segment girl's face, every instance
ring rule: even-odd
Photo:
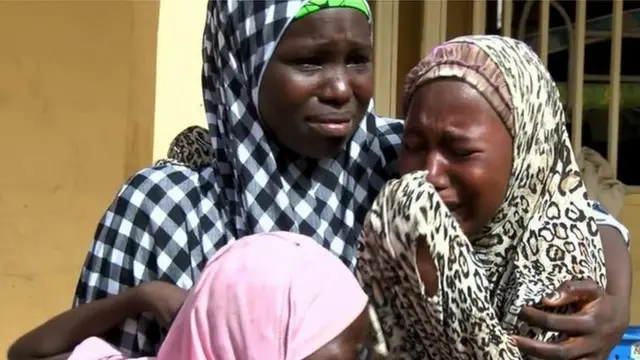
[[[373,81],[371,29],[366,16],[358,10],[345,8],[336,8],[323,10],[294,21],[285,32],[267,66],[264,73],[259,94],[259,106],[260,118],[267,129],[285,147],[303,156],[314,158],[321,158],[337,154],[351,137],[363,118],[372,97]]]
[[[418,170],[428,170],[428,181],[433,184],[442,199],[461,225],[463,231],[468,235],[479,232],[493,217],[503,202],[510,179],[512,164],[512,138],[498,115],[480,93],[464,82],[449,79],[430,82],[419,88],[411,100],[406,121],[400,165],[400,170],[403,174]]]
[[[344,330],[336,337],[328,343],[303,360],[356,360],[363,347],[367,345],[368,336],[370,335],[370,325],[368,313],[365,308],[361,314]]]

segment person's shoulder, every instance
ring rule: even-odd
[[[369,131],[374,134],[375,138],[377,138],[382,148],[389,146],[393,147],[397,147],[401,142],[402,135],[404,130],[404,120],[382,117],[376,116],[371,119],[369,126]]]
[[[196,185],[203,181],[207,181],[206,173],[210,173],[213,169],[211,167],[195,170],[187,166],[175,163],[161,162],[154,165],[140,170],[135,173],[128,179],[127,184],[157,184],[180,185],[184,183],[188,183]]]
[[[375,120],[375,126],[379,131],[380,135],[388,135],[401,136],[404,130],[404,121],[400,119],[388,118],[384,117],[380,117],[376,116],[374,122]]]
[[[597,201],[589,200],[588,203],[591,213],[595,220],[598,225],[611,227],[617,230],[621,235],[625,241],[625,242],[629,247],[630,237],[630,233],[626,226],[625,226],[613,216]]]
[[[375,172],[381,175],[383,181],[396,177],[398,165],[397,162],[401,145],[402,136],[404,129],[404,120],[373,116],[368,119],[368,126],[367,131],[370,137],[369,149],[369,158],[374,160],[371,165]]]
[[[210,197],[213,187],[213,167],[206,167],[195,170],[183,165],[170,163],[161,163],[140,170],[132,175],[121,188],[116,197],[116,202],[123,201],[144,211],[149,211],[158,206],[167,206],[175,204],[191,204],[190,198],[194,196],[202,198]]]

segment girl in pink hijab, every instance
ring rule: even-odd
[[[338,258],[306,236],[283,232],[273,232],[250,236],[226,246],[210,260],[197,284],[191,289],[158,354],[157,360],[356,360],[369,332],[369,321],[366,310],[367,298],[352,273]],[[75,348],[71,355],[56,355],[56,359],[83,360],[124,360],[128,358],[98,337],[90,337]],[[82,306],[61,315],[74,319]],[[39,345],[32,336],[31,344],[21,344],[22,349]],[[73,329],[57,329],[49,328],[49,332],[64,331],[73,333]],[[48,357],[34,356],[15,359],[42,359]],[[100,318],[95,314],[83,317],[88,320]]]

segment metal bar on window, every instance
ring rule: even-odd
[[[423,13],[422,38],[421,45],[421,56],[424,57],[435,47],[439,45],[446,40],[447,16],[447,0],[441,0],[437,1],[431,0],[423,0],[423,4],[424,8]]]
[[[524,40],[526,35],[526,27],[533,4],[533,0],[527,0],[524,5],[520,18],[518,26],[518,30],[517,37],[520,40]]]
[[[570,89],[572,93],[571,98],[572,102],[572,113],[571,117],[572,127],[572,139],[573,149],[575,153],[580,153],[582,146],[583,109],[584,63],[585,44],[586,24],[586,12],[587,0],[577,0],[576,5],[576,27],[574,33],[572,55],[571,57],[574,63],[571,76],[572,82]]]
[[[448,0],[440,0],[440,32],[441,42],[443,42],[447,40],[447,32],[448,10]]]
[[[609,162],[613,169],[615,175],[617,174],[618,160],[619,117],[620,103],[621,58],[622,46],[623,0],[613,0],[613,17],[612,22],[611,45],[610,77],[609,96],[609,116],[608,139],[608,148],[607,157]]]
[[[502,4],[502,22],[501,26],[502,30],[502,35],[506,37],[511,37],[512,28],[513,8],[513,0],[501,0]]]
[[[475,35],[484,34],[486,31],[486,0],[473,0],[473,4],[472,29],[472,33]],[[435,0],[427,0],[426,2],[433,1]]]
[[[550,7],[550,0],[540,0],[540,13],[538,27],[538,49],[539,55],[544,65],[547,66],[548,62],[549,42],[549,31],[550,23],[549,25]]]
[[[611,35],[611,32],[607,31],[588,30],[587,33],[588,36],[593,37],[599,36],[603,37],[608,40]],[[640,34],[636,33],[638,32],[628,31],[630,32],[622,32],[622,37],[625,38],[636,38],[634,39],[640,38]]]
[[[609,82],[611,76],[607,75],[589,74],[584,74],[584,80],[588,82],[590,81],[597,82]],[[640,76],[628,75],[621,75],[620,78],[621,83],[640,83]]]
[[[574,36],[575,34],[573,21],[569,15],[566,11],[560,4],[555,1],[551,1],[551,6],[560,13],[561,17],[563,18],[566,29],[567,35],[569,40],[566,48],[568,49],[569,61],[567,62],[568,72],[568,79],[569,89],[567,101],[567,105],[568,109],[572,109],[574,99],[573,101],[574,92],[571,90],[575,80],[574,63],[575,63],[574,54],[574,47],[576,40]]]

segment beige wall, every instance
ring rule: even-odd
[[[201,82],[202,52],[201,54],[203,26],[205,21],[207,0],[161,0],[158,34],[156,91],[154,140],[153,149],[153,158],[157,159],[165,156],[169,145],[177,133],[189,126],[194,125],[206,126],[206,120],[203,106]]]
[[[0,308],[0,357],[4,354],[10,341],[27,329],[69,306],[81,264],[100,216],[128,174],[150,162],[152,145],[158,3],[151,1],[0,1],[0,152],[5,159],[0,175]]]

